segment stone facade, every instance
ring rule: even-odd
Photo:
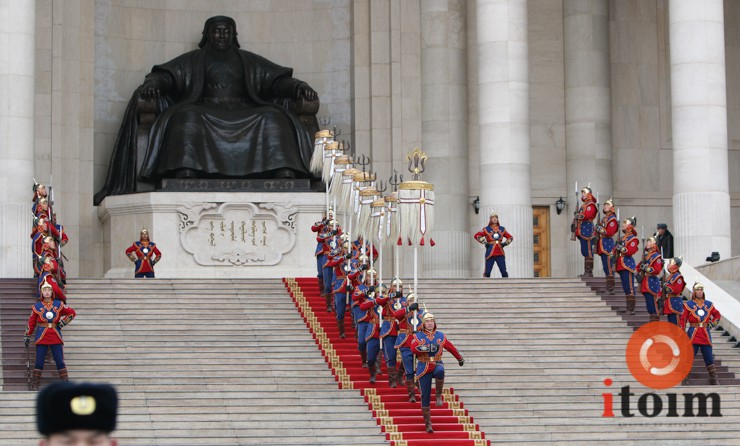
[[[423,274],[451,276],[481,275],[481,248],[468,236],[484,224],[486,210],[495,208],[504,222],[517,220],[518,241],[509,250],[518,276],[529,276],[528,214],[515,209],[550,205],[551,275],[568,276],[580,272],[574,244],[568,241],[573,182],[592,183],[602,200],[612,194],[622,216],[636,215],[643,232],[652,232],[657,222],[666,222],[680,241],[706,219],[682,217],[687,213],[708,212],[724,221],[719,238],[708,236],[676,247],[695,264],[715,250],[724,257],[740,254],[740,177],[727,174],[740,168],[740,83],[739,4],[730,1],[632,0],[510,0],[493,2],[465,0],[309,0],[272,2],[261,0],[118,0],[0,1],[0,10],[8,26],[1,35],[11,50],[1,67],[20,80],[0,85],[11,102],[34,106],[32,113],[17,107],[0,118],[4,130],[0,157],[7,194],[0,202],[1,277],[30,275],[30,267],[10,267],[15,252],[26,253],[30,217],[25,216],[33,175],[41,182],[53,181],[57,210],[72,240],[65,248],[69,276],[104,276],[106,268],[100,260],[111,247],[91,198],[104,182],[112,148],[127,100],[152,66],[196,47],[205,18],[221,13],[236,18],[241,46],[296,70],[294,76],[310,83],[322,97],[320,116],[330,117],[358,152],[372,156],[380,178],[388,178],[394,169],[404,172],[403,155],[417,145],[430,153],[429,180],[438,184],[438,245],[421,256]],[[714,11],[714,39],[706,44],[723,54],[726,123],[709,135],[724,141],[723,156],[701,149],[676,166],[677,120],[674,88],[692,93],[702,88],[675,84],[678,59],[672,56],[672,45],[684,45],[689,28],[673,27],[670,9],[690,8],[688,16],[705,16],[703,7]],[[510,130],[525,122],[529,172],[513,173],[506,186],[486,177],[483,166],[520,164],[509,156],[523,153],[495,132],[495,148],[480,123],[505,122]],[[525,67],[528,99],[513,108],[480,87],[502,77],[504,68]],[[500,14],[485,21],[488,4],[505,8],[517,19],[507,24],[524,36],[525,64],[512,64],[512,54],[488,53],[479,46],[486,39],[501,39],[501,47],[521,46],[521,37],[505,37]],[[723,197],[711,208],[702,206],[708,200],[683,201],[682,188],[708,193],[718,188],[708,180],[724,180]],[[568,201],[567,211],[557,216],[553,205],[560,195]],[[477,195],[483,200],[481,214],[473,214],[471,203]],[[521,117],[510,116],[524,107],[529,110]],[[521,71],[507,73],[510,84]],[[511,182],[524,182],[513,191]]]

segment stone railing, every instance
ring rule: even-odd
[[[712,280],[740,280],[740,256],[737,256],[711,263],[709,263],[696,267],[696,270],[703,274],[705,276]]]

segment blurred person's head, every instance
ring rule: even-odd
[[[111,385],[105,384],[62,382],[57,382],[47,386],[40,391],[37,398],[36,414],[37,428],[43,438],[39,442],[39,446],[117,446],[117,441],[109,435],[115,430],[118,404],[118,399],[116,391]]]

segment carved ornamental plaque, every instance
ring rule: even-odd
[[[287,253],[295,246],[296,240],[295,218],[298,210],[291,206],[277,203],[194,203],[183,206],[178,209],[180,220],[180,240],[185,251],[191,254],[199,265],[209,266],[230,265],[238,266],[259,265],[274,265],[280,262],[283,255]]]

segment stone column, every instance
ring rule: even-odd
[[[0,277],[32,277],[30,233],[32,226],[31,202],[34,161],[34,103],[35,35],[35,1],[0,0],[0,21],[3,25],[0,29],[0,192]]]
[[[728,172],[728,153],[723,0],[706,0],[699,2],[688,0],[670,0],[669,5],[669,30],[670,46],[674,193],[673,197],[674,251],[676,255],[683,255],[685,261],[693,265],[702,264],[711,251],[718,251],[723,259],[730,257],[731,235]]]
[[[515,240],[507,249],[507,266],[511,277],[533,277],[533,263],[530,153],[527,6],[526,0],[477,0],[478,73],[479,77],[479,107],[481,212],[487,215],[493,210],[499,215],[501,223],[511,233]]]
[[[469,208],[467,168],[467,123],[465,5],[464,0],[425,0],[421,2],[422,147],[429,157],[424,179],[435,185],[435,221],[434,238],[439,248],[423,249],[423,274],[428,277],[467,277],[469,266],[469,237],[467,222]],[[444,249],[444,256],[437,252],[440,248]]]
[[[613,191],[612,176],[611,108],[608,0],[564,0],[563,7],[564,36],[566,151],[567,202],[570,217],[582,203],[574,197],[574,185],[577,180],[580,189],[590,183],[595,196],[598,192],[600,204],[609,199]],[[574,276],[583,272],[583,258],[580,252],[580,243],[576,240],[568,251],[568,275]],[[594,271],[601,275],[601,262],[596,258]]]

